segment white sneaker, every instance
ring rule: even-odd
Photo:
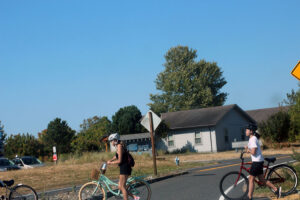
[[[281,187],[278,187],[276,192],[275,193],[277,197],[277,199],[281,197]]]

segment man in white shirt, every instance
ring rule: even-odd
[[[250,137],[249,138],[249,141],[247,146],[245,146],[245,151],[251,154],[252,163],[250,171],[249,180],[249,185],[248,198],[251,200],[253,195],[254,189],[254,180],[256,176],[259,178],[260,182],[261,182],[274,190],[277,197],[278,198],[280,198],[281,194],[281,187],[277,188],[269,181],[266,181],[263,175],[263,170],[264,158],[262,154],[259,142],[259,134],[256,133],[257,127],[255,124],[249,124],[249,125],[245,127],[246,131],[246,136]]]

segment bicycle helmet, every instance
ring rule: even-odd
[[[120,137],[118,133],[114,133],[110,135],[108,139],[110,142],[114,140],[120,140]]]
[[[245,128],[246,129],[248,129],[254,132],[257,130],[257,125],[252,123],[248,124]]]

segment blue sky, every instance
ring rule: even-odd
[[[36,134],[47,127],[48,123],[56,117],[66,120],[73,129],[77,130],[84,119],[97,115],[111,117],[119,108],[130,105],[136,105],[144,115],[148,109],[149,93],[157,93],[154,82],[158,73],[163,71],[164,55],[172,46],[183,45],[197,50],[199,59],[216,62],[223,71],[228,84],[221,90],[229,94],[226,104],[237,104],[245,110],[277,106],[292,89],[296,89],[298,81],[289,74],[300,58],[300,30],[299,1],[184,1],[85,1],[67,0],[37,1],[28,0],[24,1],[0,1],[0,118],[7,134],[26,133]]]

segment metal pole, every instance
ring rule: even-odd
[[[157,172],[156,159],[155,143],[153,133],[153,127],[152,114],[150,111],[149,113],[150,129],[150,133],[152,145],[152,154],[153,160],[154,174],[157,175]]]

